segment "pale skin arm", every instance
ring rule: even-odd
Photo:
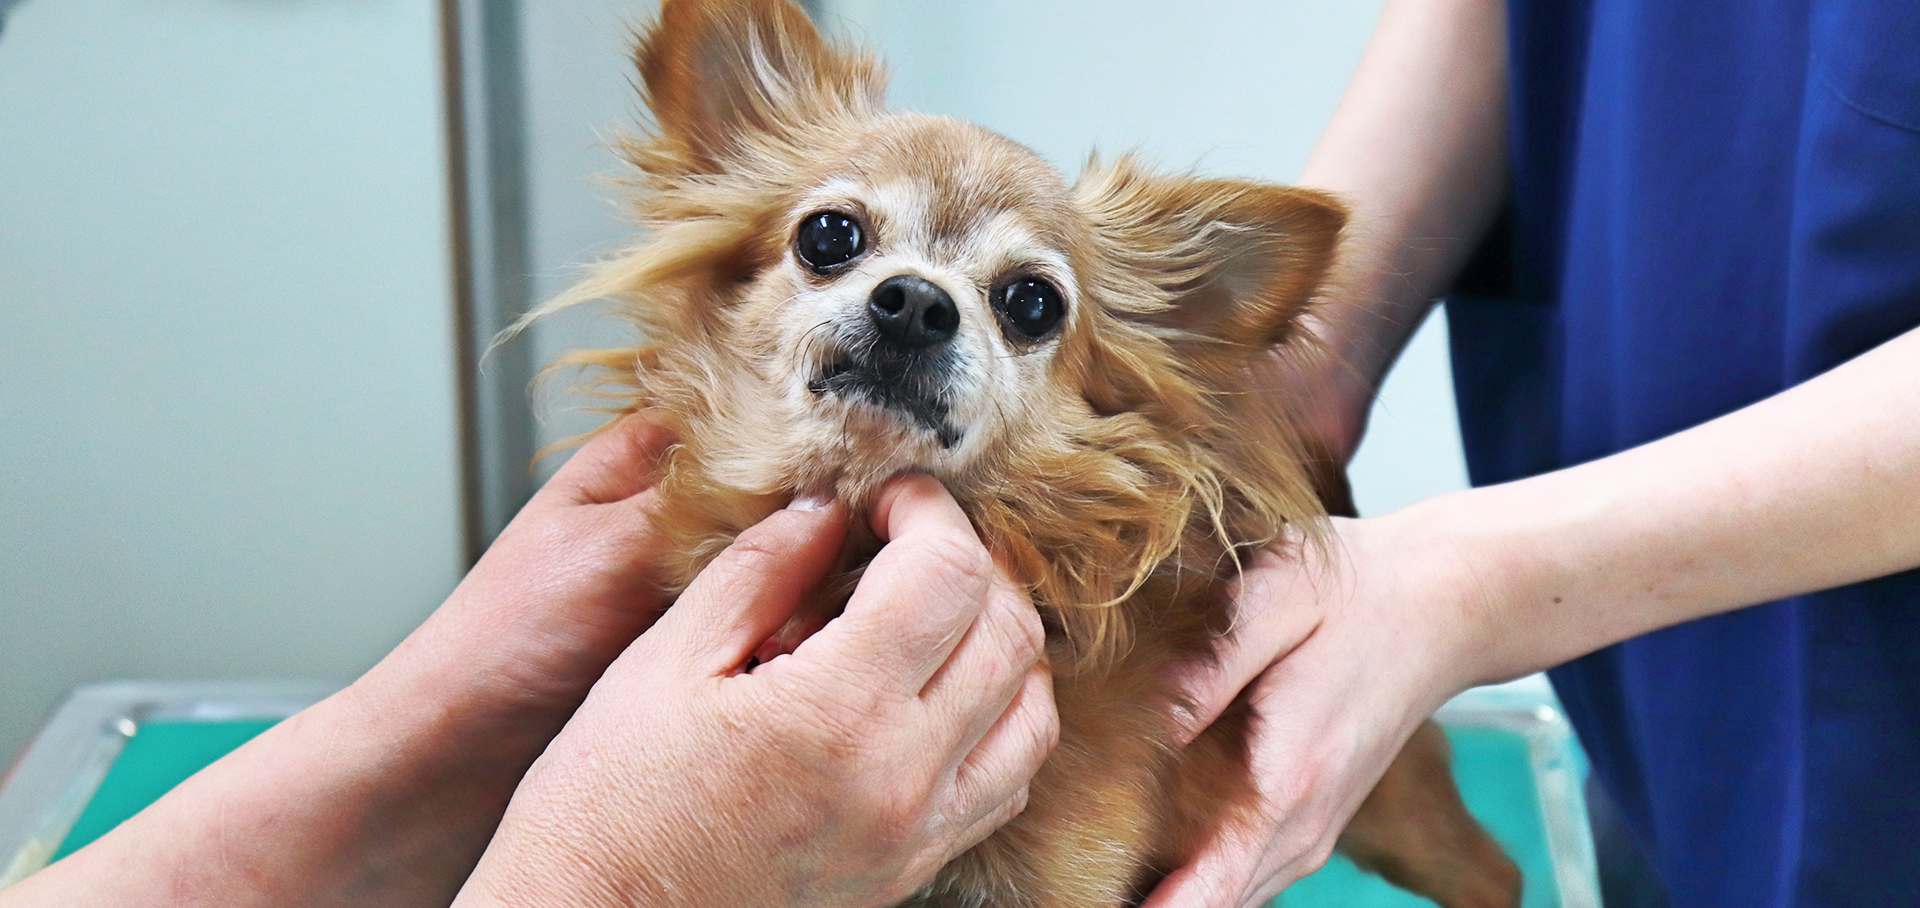
[[[1546,668],[1618,641],[1679,622],[1765,601],[1865,580],[1920,566],[1920,328],[1897,337],[1813,380],[1694,429],[1596,461],[1513,483],[1441,496],[1389,517],[1425,537],[1454,539],[1475,576],[1454,582],[1459,588],[1486,590],[1465,600],[1475,670],[1455,684],[1484,683]]]
[[[527,506],[442,606],[392,653],[348,688],[276,726],[196,775],[103,838],[0,893],[0,907],[169,905],[246,906],[447,904],[478,859],[521,777],[576,708],[605,667],[656,618],[667,602],[653,585],[650,473],[669,436],[657,428],[632,420],[581,450]]]
[[[1506,186],[1506,33],[1501,0],[1389,0],[1347,91],[1297,181],[1336,194],[1351,208],[1324,300],[1306,319],[1325,351],[1302,375],[1296,360],[1274,360],[1280,367],[1267,377],[1281,394],[1293,399],[1308,391],[1305,416],[1326,451],[1343,463],[1359,444],[1371,400],[1389,367],[1439,296],[1446,292],[1498,215]]]

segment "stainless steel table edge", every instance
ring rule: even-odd
[[[143,722],[159,719],[218,720],[287,717],[339,689],[338,682],[267,680],[225,680],[221,681],[119,681],[81,686],[70,693],[0,781],[0,859],[0,889],[45,866],[80,816],[128,740]]]

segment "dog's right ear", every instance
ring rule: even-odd
[[[885,76],[871,55],[829,46],[803,11],[788,0],[664,0],[658,21],[638,37],[633,57],[670,161],[656,161],[690,173],[714,173],[755,139],[796,141],[809,129],[874,116],[883,106]]]

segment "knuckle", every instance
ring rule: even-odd
[[[1312,771],[1304,765],[1298,765],[1290,770],[1278,772],[1269,777],[1267,799],[1273,812],[1283,816],[1292,813],[1312,788]]]
[[[937,791],[932,772],[920,765],[926,758],[917,751],[903,752],[898,749],[870,751],[861,771],[852,776],[846,796],[862,814],[866,824],[882,842],[912,842],[924,826]]]
[[[1321,748],[1311,747],[1289,762],[1285,769],[1271,773],[1271,799],[1278,808],[1277,813],[1283,816],[1298,814],[1312,799],[1315,793],[1323,790],[1328,783],[1328,767],[1332,765],[1326,753]]]
[[[831,738],[841,751],[872,750],[897,730],[894,709],[898,702],[874,684],[846,684],[822,695],[815,712],[819,715],[820,734]]]
[[[1014,654],[1019,664],[1030,666],[1041,661],[1045,655],[1046,636],[1044,626],[1037,610],[1023,596],[1009,605],[1015,625],[1012,643]]]
[[[1272,847],[1272,854],[1279,859],[1277,864],[1289,880],[1304,876],[1320,868],[1330,858],[1334,844],[1335,838],[1318,830],[1303,827],[1306,823],[1304,818],[1280,833]]]
[[[969,592],[975,598],[990,576],[991,561],[986,551],[976,538],[954,534],[927,535],[915,540],[910,559],[916,562],[915,569],[924,573],[931,581]]]
[[[1030,801],[1030,785],[1022,784],[1001,807],[996,816],[995,827],[1002,825],[1023,813]]]
[[[1042,761],[1059,746],[1061,734],[1061,724],[1057,709],[1049,697],[1040,707],[1041,712],[1041,724],[1038,742],[1040,747]]]
[[[1011,616],[991,614],[982,619],[995,653],[995,676],[1009,684],[1045,671],[1038,667],[1044,652],[1044,641],[1035,639]]]
[[[837,765],[850,765],[855,756],[872,749],[875,742],[884,739],[890,730],[889,710],[881,695],[864,685],[836,685],[830,688],[784,680],[767,686],[765,701],[755,712],[752,727],[759,730],[761,737],[784,749],[804,748]]]
[[[783,553],[783,548],[774,534],[759,526],[754,526],[742,532],[724,551],[722,560],[740,574],[756,574],[772,566]]]
[[[1061,724],[1057,707],[1043,686],[1037,691],[1032,683],[1017,706],[1018,713],[1015,717],[1025,731],[1030,746],[1031,762],[1035,767],[1046,759],[1058,745],[1061,732]]]
[[[917,785],[882,785],[874,787],[881,789],[870,805],[870,821],[875,835],[884,842],[911,842],[922,835],[928,797],[922,787]]]
[[[1328,835],[1322,838],[1320,842],[1311,852],[1309,864],[1304,868],[1307,874],[1321,869],[1331,858],[1336,847],[1336,836]]]
[[[1292,879],[1298,879],[1321,869],[1331,857],[1335,847],[1336,837],[1328,834],[1323,834],[1307,848],[1292,869]]]

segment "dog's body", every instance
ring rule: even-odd
[[[611,297],[643,331],[639,347],[577,355],[571,362],[599,366],[625,409],[644,411],[679,434],[659,486],[671,587],[679,589],[738,534],[799,494],[830,493],[862,508],[882,481],[903,469],[929,472],[945,483],[1013,577],[1028,586],[1047,623],[1062,734],[1020,817],[947,867],[918,900],[927,905],[1090,908],[1123,904],[1187,857],[1253,792],[1246,760],[1246,709],[1238,703],[1188,748],[1172,746],[1170,664],[1207,657],[1232,620],[1225,590],[1245,554],[1321,517],[1303,452],[1278,401],[1245,388],[1248,361],[1274,348],[1299,352],[1292,326],[1326,272],[1345,214],[1324,194],[1259,183],[1150,175],[1128,159],[1091,165],[1072,189],[1029,151],[981,128],[943,118],[884,112],[882,75],[869,57],[828,47],[787,0],[669,0],[635,56],[659,130],[621,146],[642,175],[635,207],[650,236],[557,304]],[[1415,802],[1442,825],[1396,833],[1391,805],[1355,856],[1451,906],[1511,902],[1511,867],[1460,808],[1445,769],[1444,743],[1417,736]],[[846,578],[874,551],[868,538],[849,544]],[[840,601],[828,590],[813,623],[824,621]],[[1435,836],[1478,844],[1405,845]]]

